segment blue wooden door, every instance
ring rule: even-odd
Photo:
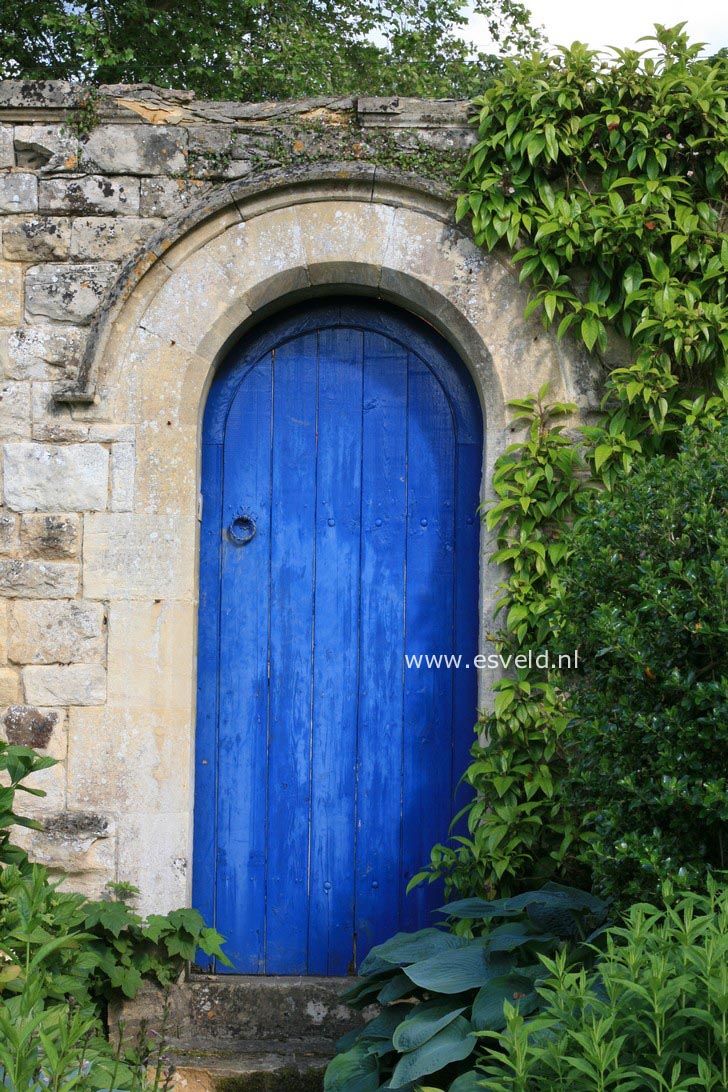
[[[472,382],[460,360],[430,327],[383,304],[344,301],[305,305],[249,336],[233,351],[213,382],[204,419],[195,824],[194,903],[224,936],[236,973],[336,975],[353,971],[370,947],[398,930],[424,927],[443,895],[436,887],[419,887],[406,896],[407,881],[428,859],[431,845],[447,836],[458,780],[465,767],[475,722],[479,531],[477,515],[482,449],[481,412]],[[461,667],[414,665],[411,656],[461,655]]]

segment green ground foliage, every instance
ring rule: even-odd
[[[543,1007],[537,986],[547,973],[540,957],[562,953],[567,965],[592,963],[595,955],[589,944],[602,932],[607,910],[606,904],[586,892],[548,883],[540,890],[501,900],[468,899],[455,901],[442,908],[454,928],[433,928],[399,934],[372,949],[359,969],[360,980],[344,997],[353,1008],[361,1010],[374,1003],[382,1006],[378,1015],[361,1029],[350,1032],[339,1045],[340,1052],[327,1069],[324,1092],[365,1092],[379,1088],[408,1089],[435,1082],[457,1092],[469,1087],[469,1078],[484,1050],[475,1033],[505,1029],[504,1002],[516,1000],[519,1013],[531,1015]]]
[[[488,1037],[492,1045],[491,1060],[482,1067],[479,1087],[493,1092],[625,1092],[721,1092],[728,1087],[728,887],[711,883],[706,895],[682,893],[678,896],[668,887],[663,890],[661,908],[644,902],[632,906],[624,926],[610,931],[605,949],[595,970],[570,970],[563,955],[542,961],[550,976],[539,988],[543,1011],[535,1018],[527,1021],[512,1003],[506,1007],[506,1034]]]
[[[226,962],[217,932],[207,928],[196,910],[183,909],[143,919],[122,901],[95,901],[62,889],[62,882],[52,880],[43,866],[30,864],[26,854],[12,842],[12,828],[16,825],[40,829],[40,824],[16,812],[17,794],[45,795],[27,783],[33,774],[56,763],[31,749],[0,742],[0,1027],[0,1083],[13,1092],[110,1089],[132,1092],[163,1083],[163,1039],[149,1040],[143,1034],[137,1044],[128,1048],[109,1044],[104,1032],[107,1001],[119,996],[133,997],[144,977],[166,986],[178,976],[198,948]],[[150,1066],[157,1079],[147,1078]]]

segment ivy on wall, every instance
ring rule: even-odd
[[[606,373],[604,415],[599,425],[582,428],[579,448],[565,436],[558,421],[575,407],[544,402],[548,391],[512,405],[528,433],[497,461],[493,484],[495,498],[483,515],[498,547],[490,560],[510,566],[499,605],[502,628],[493,638],[498,651],[517,665],[517,653],[552,646],[559,627],[560,583],[575,542],[572,526],[584,488],[613,490],[650,455],[673,455],[681,429],[706,420],[712,429],[726,414],[728,391],[728,239],[725,232],[728,186],[728,62],[721,58],[703,59],[679,26],[670,29],[657,25],[651,51],[617,50],[607,59],[582,45],[507,62],[503,73],[476,103],[479,140],[469,155],[456,215],[470,219],[477,243],[489,249],[508,244],[531,291],[526,316],[539,310],[546,329],[556,325],[558,339],[575,336],[605,363],[617,335],[628,361]],[[590,862],[584,812],[576,815],[566,788],[574,717],[564,688],[570,678],[523,666],[495,685],[493,709],[477,725],[478,736],[464,780],[474,791],[466,812],[469,832],[433,849],[430,864],[412,883],[444,877],[447,887],[462,894],[504,895],[555,875],[583,881]]]

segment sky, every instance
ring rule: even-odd
[[[728,5],[725,0],[524,0],[525,6],[531,10],[533,24],[544,26],[548,38],[552,44],[569,44],[578,39],[597,49],[614,44],[620,47],[634,47],[638,38],[652,33],[655,22],[668,26],[687,20],[687,30],[692,41],[705,41],[708,45],[706,52],[712,53],[728,44]],[[487,48],[489,41],[484,17],[474,16],[470,23],[470,35],[480,47]]]

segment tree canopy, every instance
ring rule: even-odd
[[[253,101],[317,94],[390,94],[466,98],[478,91],[498,63],[498,56],[476,51],[460,36],[466,20],[464,0],[269,0],[83,0],[71,3],[60,0],[34,0],[33,5],[0,0],[0,79],[67,79],[98,83],[141,82],[194,90],[199,96]],[[473,11],[486,16],[492,37],[500,50],[526,51],[540,41],[526,8],[516,0],[477,0]]]

